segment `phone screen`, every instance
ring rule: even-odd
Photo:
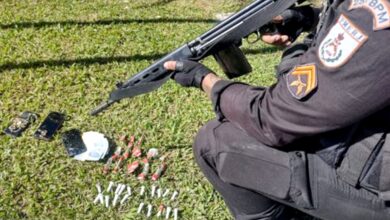
[[[62,140],[65,147],[69,156],[73,157],[74,156],[82,153],[86,151],[87,151],[86,147],[82,139],[81,133],[80,131],[76,129],[71,129],[73,130],[65,131],[62,135]]]
[[[37,130],[34,135],[36,138],[41,139],[47,140],[51,139],[57,130],[61,127],[64,120],[64,115],[60,113],[56,112],[51,112],[45,119],[42,123]]]

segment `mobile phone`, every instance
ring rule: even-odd
[[[87,149],[82,139],[80,130],[75,129],[70,129],[72,130],[65,131],[62,135],[62,141],[67,152],[70,157],[72,157],[87,151]]]
[[[65,118],[64,114],[57,112],[50,112],[43,122],[42,123],[38,128],[34,134],[34,137],[38,139],[47,140],[51,140],[55,133],[62,125],[65,119]]]
[[[4,131],[4,133],[10,136],[14,137],[18,137],[28,128],[30,124],[36,121],[38,117],[38,115],[32,112],[27,111],[22,113],[13,119],[11,123]]]

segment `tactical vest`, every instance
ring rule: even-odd
[[[319,139],[319,149],[316,154],[335,169],[340,179],[357,188],[364,188],[376,194],[385,201],[390,201],[390,113],[390,106],[384,110],[375,114],[364,120],[349,127],[335,131],[322,135]],[[317,29],[306,37],[303,43],[294,45],[284,51],[282,61],[277,68],[278,77],[289,72],[296,64],[299,58],[309,47],[314,46],[315,39],[326,33],[321,28],[334,19],[329,13],[329,7],[335,4],[340,4],[342,0],[333,1],[325,1]]]
[[[385,201],[390,201],[390,136],[389,132],[390,122],[390,117],[389,115],[390,107],[389,107],[348,128],[344,129],[340,136],[332,139],[339,139],[339,142],[330,147],[328,146],[323,150],[317,153],[322,159],[335,168],[338,175],[342,180],[357,188],[364,188],[376,194]],[[331,0],[324,3],[324,8],[317,31],[316,37],[322,34],[321,29],[323,24],[334,18],[329,16],[329,7],[333,4],[341,4],[342,0]],[[326,137],[321,139],[321,143],[328,141]]]

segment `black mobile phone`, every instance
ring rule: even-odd
[[[51,140],[56,131],[61,127],[65,119],[65,118],[64,114],[56,112],[51,112],[45,119],[39,127],[34,134],[34,137],[44,140]]]
[[[65,131],[62,135],[62,141],[69,156],[72,157],[87,151],[87,149],[82,139],[80,130],[75,129],[70,129],[72,130]]]

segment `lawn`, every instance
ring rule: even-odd
[[[231,218],[222,200],[203,176],[193,160],[191,145],[198,129],[214,116],[210,103],[206,95],[195,89],[185,89],[170,81],[157,91],[118,103],[97,117],[88,116],[89,111],[106,98],[117,81],[124,80],[146,67],[160,57],[201,34],[212,27],[216,13],[236,11],[249,1],[165,0],[23,0],[2,0],[0,4],[0,129],[4,129],[15,116],[24,111],[33,111],[41,116],[20,138],[15,139],[0,134],[0,219],[143,219],[145,215],[136,215],[139,202],[150,203],[157,207],[162,201],[180,209],[180,219],[227,219]],[[122,174],[102,174],[103,163],[81,162],[68,157],[61,142],[60,133],[75,127],[83,132],[92,130],[103,133],[114,142],[118,142],[118,136],[124,134],[144,135],[143,149],[158,148],[162,154],[169,153],[168,169],[162,179],[155,183],[148,181],[141,183],[135,177]],[[153,184],[166,188],[180,190],[179,198],[174,202],[135,196],[124,206],[109,209],[92,203],[97,194],[95,183],[106,187],[110,181],[129,184],[136,191],[143,185],[149,190]],[[281,50],[259,43],[250,45],[244,42],[244,49],[254,70],[252,74],[236,79],[256,85],[270,85],[274,80],[274,67],[280,59]],[[50,111],[60,111],[67,115],[68,119],[53,140],[49,142],[35,140],[32,135],[44,118]],[[222,75],[220,69],[213,59],[207,59],[204,63]]]

